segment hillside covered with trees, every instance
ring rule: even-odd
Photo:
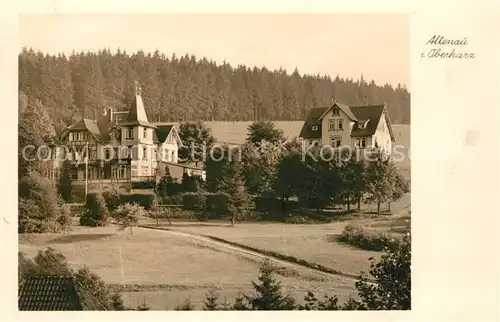
[[[170,58],[159,52],[145,53],[141,51],[131,54],[119,50],[115,53],[105,50],[97,52],[50,55],[24,48],[19,55],[19,87],[21,100],[38,100],[48,110],[58,129],[62,122],[67,124],[76,116],[92,117],[106,105],[121,109],[130,101],[134,92],[134,80],[141,82],[143,97],[148,114],[153,121],[176,122],[199,120],[206,121],[303,120],[311,107],[329,104],[334,96],[337,101],[349,104],[387,104],[393,123],[410,123],[410,95],[403,85],[394,88],[389,85],[379,86],[373,81],[345,79],[338,76],[333,80],[330,76],[312,75],[301,75],[297,69],[291,73],[284,70],[270,70],[264,67],[232,66],[226,63],[218,64],[207,59],[186,55],[178,58],[174,53]]]

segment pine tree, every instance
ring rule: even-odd
[[[252,281],[252,285],[255,291],[255,294],[250,296],[246,295],[244,297],[249,304],[252,310],[294,310],[296,307],[295,300],[289,295],[283,295],[281,283],[274,278],[275,267],[270,263],[269,259],[265,259],[261,265],[260,270],[260,274],[257,282]]]
[[[214,311],[219,309],[218,301],[219,297],[218,291],[214,289],[210,289],[207,294],[204,303],[204,310]]]
[[[111,298],[112,303],[111,304],[114,310],[117,311],[121,311],[126,310],[126,307],[124,305],[123,298],[122,300],[121,294],[117,293],[114,293]]]
[[[229,166],[221,184],[221,191],[230,194],[229,206],[229,210],[231,214],[231,222],[233,226],[237,221],[241,214],[247,211],[249,203],[249,200],[245,185],[244,179],[242,171],[242,165],[241,161],[238,157],[232,156],[232,158],[229,162]]]

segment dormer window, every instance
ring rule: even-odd
[[[368,122],[369,121],[360,121],[358,124],[358,128],[363,129],[365,129]]]
[[[312,131],[318,131],[318,126],[312,126]]]

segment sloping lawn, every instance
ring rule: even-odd
[[[110,284],[125,285],[126,289],[124,296],[127,305],[140,305],[145,298],[151,300],[150,306],[154,309],[170,309],[184,301],[185,297],[189,296],[195,305],[200,306],[208,289],[214,287],[223,289],[223,293],[231,300],[240,292],[251,292],[251,280],[257,280],[259,260],[228,249],[219,248],[183,237],[173,236],[166,232],[141,229],[135,229],[135,236],[130,235],[129,231],[117,232],[116,227],[108,227],[87,229],[78,227],[72,233],[62,234],[21,235],[19,239],[19,249],[31,257],[36,255],[37,251],[49,246],[62,252],[75,269],[86,265]],[[325,292],[336,294],[343,300],[356,294],[353,281],[342,277],[327,277],[304,270],[289,267],[279,269],[282,273],[278,276],[288,291],[296,296],[298,300],[302,300],[308,290],[314,290],[321,294]]]

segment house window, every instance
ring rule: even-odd
[[[318,126],[312,126],[312,131],[317,131],[318,130]]]
[[[331,119],[333,120],[329,120],[329,131],[334,131],[335,129],[335,120]]]
[[[114,158],[119,159],[120,157],[120,153],[119,148],[114,148]]]
[[[366,138],[359,138],[357,141],[357,147],[362,148],[366,148]]]
[[[143,131],[143,138],[147,138],[147,128],[144,128]]]
[[[332,115],[338,116],[339,114],[340,116],[340,110],[339,108],[336,108],[332,109]]]
[[[157,155],[158,151],[156,147],[154,150],[154,155],[153,153],[152,159],[155,160],[157,159]]]
[[[337,128],[339,131],[343,131],[343,119],[339,119],[338,121],[338,125]]]
[[[127,128],[127,134],[126,138],[129,139],[133,139],[133,128]]]
[[[126,170],[127,170],[126,166],[120,166],[119,171],[119,177],[122,178],[126,178],[127,176]]]
[[[363,129],[365,129],[368,122],[369,121],[362,121],[364,122],[359,122],[358,124],[358,128]]]
[[[73,180],[78,180],[78,173],[77,169],[75,169],[71,172],[71,176]]]
[[[143,160],[146,160],[147,158],[147,148],[145,147],[143,147]]]
[[[331,137],[331,146],[334,147],[340,147],[341,145],[341,137],[340,137],[334,136],[336,137]]]
[[[377,138],[375,138],[374,142],[374,146],[375,148],[379,148],[379,146]]]
[[[106,160],[110,160],[111,159],[110,152],[111,152],[109,148],[106,148],[104,151],[104,156]]]

